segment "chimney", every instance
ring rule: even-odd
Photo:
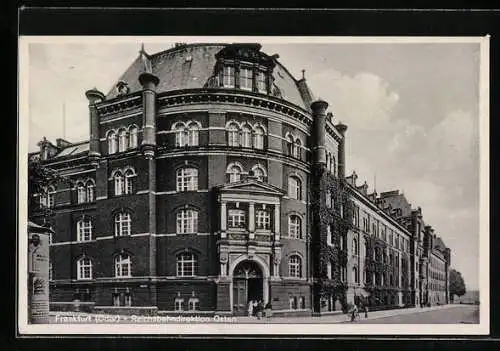
[[[354,170],[353,172],[350,176],[346,177],[346,179],[348,182],[350,184],[355,187],[356,187],[357,178],[358,178],[356,173],[355,172]]]
[[[338,153],[338,174],[340,178],[344,178],[345,176],[345,133],[347,130],[347,125],[344,124],[340,122],[336,125],[336,129],[339,131],[342,136],[342,138],[339,144]]]
[[[356,188],[361,191],[364,195],[367,195],[368,185],[366,181],[365,180],[364,184],[359,187]]]
[[[96,105],[104,100],[105,98],[104,94],[95,88],[92,89],[87,91],[86,90],[85,94],[89,102],[89,121],[90,127],[89,150],[88,156],[89,154],[90,163],[95,166],[98,166],[98,161],[101,155],[100,151],[99,128],[99,118],[97,109]]]
[[[38,145],[40,149],[40,160],[44,161],[47,160],[56,154],[58,150],[50,141],[45,138],[47,137],[43,137],[41,141],[37,143],[37,147]]]
[[[147,158],[151,158],[154,156],[156,144],[156,87],[159,82],[159,78],[153,74],[148,72],[144,72],[139,77],[139,81],[143,89],[142,96],[143,94],[143,127],[144,131],[142,144],[141,147],[143,153]]]
[[[317,100],[311,104],[311,108],[313,117],[313,149],[313,163],[320,165],[326,165],[325,137],[326,127],[326,110],[328,106],[328,102],[321,100]]]

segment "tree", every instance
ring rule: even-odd
[[[450,293],[450,299],[453,303],[454,297],[456,294],[458,297],[463,296],[466,292],[466,288],[464,280],[460,272],[454,269],[450,269],[449,275]]]
[[[57,171],[43,165],[38,157],[31,157],[28,161],[28,218],[31,219],[37,206],[34,200],[36,193],[42,196],[46,196],[48,187],[55,184],[60,181],[68,181],[65,176],[60,175]],[[37,213],[42,215],[47,223],[52,213],[52,209],[48,208],[43,208]]]

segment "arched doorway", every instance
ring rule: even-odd
[[[255,301],[264,300],[263,282],[264,283],[262,270],[256,262],[247,260],[239,263],[235,268],[233,272],[233,313],[236,315],[245,315],[248,307],[248,302],[253,300]]]

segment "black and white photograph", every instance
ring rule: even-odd
[[[489,37],[190,37],[22,36],[19,40],[19,137],[18,328],[24,334],[304,334],[337,335],[488,334],[489,326]]]

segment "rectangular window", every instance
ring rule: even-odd
[[[247,68],[241,68],[240,71],[240,88],[246,90],[252,90],[252,79],[253,81],[252,74],[252,70]]]
[[[262,93],[267,93],[267,89],[266,76],[265,72],[261,71],[259,71],[257,78],[257,87],[259,92]]]
[[[177,215],[177,227],[176,229],[178,234],[192,233],[196,233],[198,230],[198,212],[194,210],[180,210]]]
[[[327,236],[327,245],[332,246],[333,246],[332,237],[331,225],[329,223],[326,228],[327,232],[326,234]]]
[[[244,228],[245,226],[245,211],[241,210],[230,209],[228,212],[228,227],[233,228]]]
[[[298,308],[301,309],[305,309],[305,298],[302,296],[300,296],[298,302]]]
[[[327,277],[328,279],[332,279],[332,265],[330,261],[327,265]]]
[[[190,298],[188,301],[189,310],[194,311],[199,310],[199,299],[197,298]]]
[[[225,66],[223,70],[223,86],[229,88],[234,88],[235,84],[235,71],[234,67],[230,66]]]
[[[183,305],[184,299],[180,298],[175,298],[175,311],[182,311],[183,309]]]
[[[177,173],[177,191],[192,191],[197,190],[198,186],[198,170],[194,168],[181,168]]]
[[[92,224],[90,220],[82,220],[77,223],[78,235],[78,241],[90,241],[92,238]]]
[[[260,210],[256,211],[256,228],[258,229],[269,230],[270,228],[270,219],[271,217],[269,212],[265,210]]]

